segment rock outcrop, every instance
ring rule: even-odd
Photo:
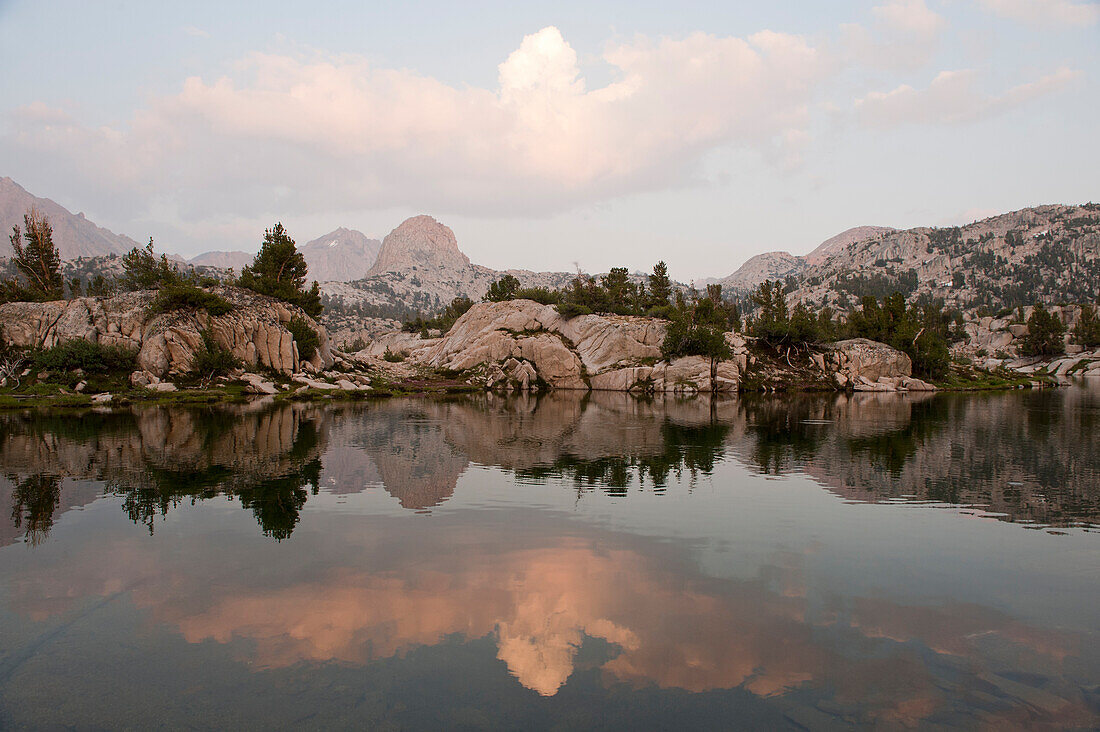
[[[413,358],[433,367],[457,371],[479,371],[488,387],[510,385],[520,389],[534,389],[541,384],[558,389],[604,389],[642,388],[655,363],[660,360],[660,345],[664,335],[664,323],[653,319],[627,316],[586,315],[564,320],[553,307],[526,300],[478,304],[459,319],[447,334],[436,342],[412,353]],[[696,390],[710,390],[708,367],[706,384],[695,384]]]
[[[532,390],[539,388],[683,393],[739,391],[743,378],[755,362],[745,338],[732,332],[725,335],[733,356],[713,365],[703,356],[688,356],[665,362],[660,351],[667,323],[653,318],[607,315],[585,315],[565,320],[554,307],[527,300],[514,301],[477,304],[461,317],[444,337],[420,342],[403,334],[381,339],[366,350],[373,356],[387,349],[429,367],[473,374],[474,382],[493,388]],[[883,344],[860,339],[835,344],[828,363],[820,355],[818,369],[842,374],[834,382],[841,388],[896,390],[934,388],[911,378],[911,362],[907,356]]]
[[[214,341],[230,351],[247,367],[268,369],[287,374],[297,372],[301,366],[296,343],[286,325],[296,316],[305,319],[320,337],[320,345],[310,362],[316,370],[331,366],[334,359],[327,331],[295,306],[239,288],[218,287],[211,290],[233,304],[233,311],[212,318],[205,310],[177,310],[165,313],[151,313],[149,307],[156,295],[155,291],[139,291],[103,298],[76,298],[72,300],[40,303],[19,302],[0,305],[1,336],[7,344],[19,347],[51,347],[71,340],[83,340],[109,345],[120,345],[136,351],[139,369],[158,377],[190,371],[195,353],[203,348],[202,331],[208,330]]]

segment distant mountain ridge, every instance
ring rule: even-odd
[[[943,299],[947,305],[970,311],[983,307],[994,311],[1042,302],[1046,304],[1096,302],[1100,288],[1100,203],[1079,205],[1041,205],[995,216],[960,227],[918,227],[906,230],[882,232],[839,246],[799,272],[797,285],[788,298],[818,306],[829,305],[843,309],[856,304],[862,295],[882,296],[896,290],[910,298],[923,296]]]
[[[3,230],[5,245],[14,225],[22,229],[24,224],[23,217],[33,206],[48,217],[53,231],[53,240],[62,258],[68,260],[84,257],[93,257],[124,253],[138,245],[132,238],[120,235],[98,226],[86,218],[83,213],[74,214],[53,200],[34,196],[9,177],[1,177],[0,182],[0,226]]]
[[[782,280],[790,276],[797,275],[809,267],[820,263],[831,254],[854,242],[895,231],[893,228],[877,226],[860,226],[849,229],[826,240],[808,254],[803,256],[793,255],[785,251],[768,252],[753,256],[731,274],[722,278],[708,278],[698,281],[697,286],[704,287],[709,284],[717,283],[722,285],[724,290],[733,294],[743,295],[755,289],[766,280]]]

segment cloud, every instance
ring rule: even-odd
[[[2,146],[26,164],[32,160],[61,176],[77,176],[105,198],[126,194],[145,198],[170,197],[183,218],[350,209],[357,210],[404,206],[435,211],[503,215],[558,212],[574,204],[692,182],[703,154],[722,146],[741,146],[767,150],[783,161],[795,159],[808,134],[812,93],[828,67],[820,52],[799,36],[766,31],[742,39],[697,33],[678,39],[641,37],[607,46],[601,57],[614,79],[605,86],[589,89],[578,65],[577,53],[555,27],[528,35],[500,66],[497,88],[456,87],[406,69],[381,68],[355,56],[305,58],[256,52],[239,61],[232,72],[217,79],[188,78],[176,94],[153,99],[123,126],[95,128],[70,120],[49,125],[19,112]]]
[[[200,38],[209,38],[211,34],[207,31],[194,25],[187,25],[182,28],[182,31],[187,35]]]
[[[947,26],[944,18],[927,7],[924,0],[890,0],[883,4],[872,8],[872,14],[887,27],[902,32],[926,36],[934,35]]]
[[[1083,2],[1075,2],[1071,0],[978,0],[979,5],[988,11],[1001,16],[1030,24],[1067,25],[1084,27],[1097,23],[1100,19],[1100,3],[1090,0]]]
[[[844,24],[840,26],[841,44],[844,54],[851,62],[879,69],[907,69],[921,67],[929,61],[938,46],[942,32],[947,28],[947,21],[928,7],[923,0],[888,0],[870,9],[874,20],[871,28],[858,24]]]
[[[973,70],[943,71],[924,89],[916,89],[908,85],[902,85],[888,92],[873,92],[855,102],[857,117],[866,126],[886,128],[910,124],[955,124],[972,122],[1011,110],[1043,96],[1060,90],[1081,74],[1077,71],[1064,67],[1035,81],[1013,87],[999,95],[989,95],[980,91],[977,84],[978,74]]]

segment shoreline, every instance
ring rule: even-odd
[[[555,391],[625,393],[640,399],[651,398],[653,393],[633,391],[590,389],[547,389],[523,392],[512,389],[493,389],[448,378],[381,384],[365,390],[303,388],[282,390],[272,394],[259,394],[247,391],[248,381],[237,381],[214,387],[179,387],[173,391],[159,391],[148,389],[129,389],[125,391],[88,394],[68,392],[42,393],[0,391],[0,410],[109,408],[138,405],[186,406],[195,405],[242,404],[268,398],[275,402],[362,402],[393,398],[436,397],[482,393],[520,393],[545,394]],[[1016,378],[982,372],[985,378],[937,383],[935,391],[867,391],[852,389],[829,388],[818,382],[787,383],[771,388],[751,388],[722,392],[668,392],[667,395],[682,399],[733,399],[746,395],[789,395],[802,393],[837,394],[873,393],[918,394],[988,392],[1067,387],[1070,382],[1047,375],[1020,375]]]

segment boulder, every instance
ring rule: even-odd
[[[241,380],[245,382],[245,391],[248,393],[266,395],[272,395],[278,393],[278,390],[274,383],[266,380],[257,374],[250,373],[246,373],[241,376]]]
[[[832,365],[852,383],[861,382],[865,384],[876,383],[881,377],[912,377],[912,362],[908,355],[885,344],[861,338],[840,341],[827,347]]]

